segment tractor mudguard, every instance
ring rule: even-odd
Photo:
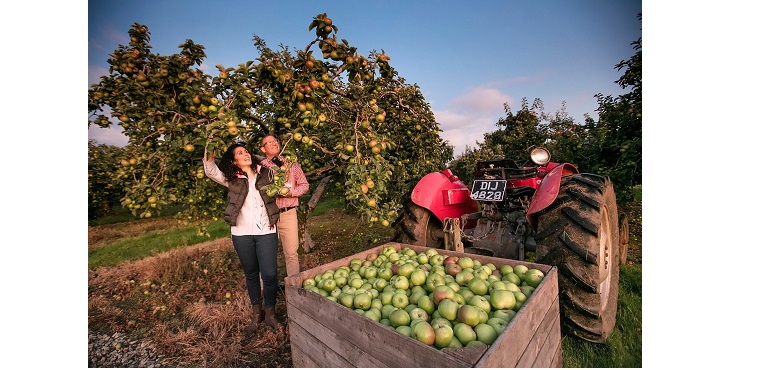
[[[452,173],[450,169],[446,169],[440,172],[433,172],[426,175],[418,182],[412,191],[411,196],[412,201],[417,205],[427,209],[442,221],[446,218],[457,218],[464,214],[478,212],[478,205],[476,201],[470,198],[470,190]]]
[[[532,197],[529,208],[526,215],[532,225],[531,215],[540,211],[552,204],[557,197],[559,193],[561,182],[561,177],[578,173],[580,173],[575,166],[569,163],[564,163],[555,167],[548,172],[539,185]]]

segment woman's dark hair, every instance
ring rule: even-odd
[[[218,166],[223,173],[225,177],[228,182],[232,181],[236,176],[237,174],[246,175],[241,169],[234,164],[235,159],[234,154],[235,148],[242,147],[246,148],[244,143],[236,143],[231,145],[230,145],[222,156],[218,165]],[[249,152],[252,158],[251,168],[256,172],[257,164],[257,160],[255,156]]]

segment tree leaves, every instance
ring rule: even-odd
[[[149,29],[136,23],[128,33],[146,35],[132,39],[131,47],[119,46],[108,61],[112,72],[89,90],[89,124],[107,125],[110,119],[100,112],[111,111],[112,119],[119,119],[130,142],[119,158],[139,155],[149,159],[113,178],[125,192],[124,199],[134,213],[146,217],[159,214],[160,206],[173,203],[172,197],[187,206],[178,216],[185,221],[206,220],[221,212],[221,189],[202,174],[203,150],[213,150],[217,159],[234,140],[244,141],[252,152],[258,153],[260,139],[270,133],[283,141],[285,155],[294,155],[312,181],[331,174],[338,191],[344,192],[349,200],[347,206],[369,221],[392,219],[400,206],[398,200],[423,174],[442,169],[451,156],[452,148],[438,136],[440,129],[418,86],[408,84],[400,77],[384,51],[362,55],[344,39],[337,43],[337,26],[322,12],[311,21],[309,31],[316,30],[316,36],[306,48],[291,52],[284,46],[278,51],[270,50],[259,37],[253,36],[259,55],[257,59],[241,63],[235,68],[217,65],[218,76],[209,76],[197,67],[205,58],[204,47],[188,40],[180,44],[180,52],[170,56],[149,53]],[[377,184],[363,196],[360,186],[342,186],[369,180]],[[322,60],[313,57],[313,45],[324,53]],[[155,198],[154,207],[147,201],[149,192]],[[353,152],[342,149],[353,145]]]

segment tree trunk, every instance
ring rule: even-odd
[[[309,253],[314,246],[314,244],[310,235],[307,225],[309,218],[320,199],[325,189],[326,184],[331,180],[331,176],[323,177],[315,189],[308,203],[308,207],[303,218],[301,225],[302,231],[303,229],[301,242],[305,253]]]

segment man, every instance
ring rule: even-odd
[[[285,186],[291,190],[286,195],[276,194],[276,203],[280,211],[277,227],[278,236],[282,246],[285,259],[287,276],[300,273],[298,253],[299,243],[297,209],[299,202],[299,198],[309,190],[309,184],[299,164],[295,162],[287,169],[287,177]],[[262,160],[260,165],[277,170],[278,166],[273,161],[274,157],[287,166],[287,161],[281,154],[281,145],[274,136],[269,135],[262,138],[260,150],[266,155],[266,159]]]

